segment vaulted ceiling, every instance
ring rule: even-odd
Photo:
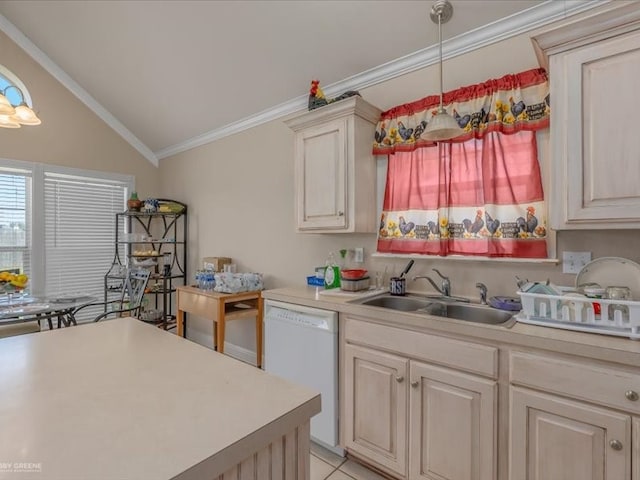
[[[130,1],[0,0],[0,27],[4,31],[154,163],[160,158],[303,107],[311,79],[319,79],[326,93],[375,84],[377,71],[393,72],[398,60],[409,55],[413,67],[420,67],[420,55],[430,51],[431,62],[437,41],[437,28],[428,17],[433,2],[421,0],[192,1],[154,0]],[[452,0],[455,15],[443,28],[445,41],[476,32],[488,25],[511,24],[518,26],[531,17],[533,22],[594,2],[566,1]]]

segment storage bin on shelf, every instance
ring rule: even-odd
[[[626,336],[632,339],[640,340],[640,301],[611,299],[591,298],[578,294],[551,295],[542,293],[534,293],[518,292],[522,301],[522,311],[515,317],[519,322],[566,329],[621,336]],[[596,313],[597,309],[595,304],[599,304],[599,314]]]

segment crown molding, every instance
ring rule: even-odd
[[[159,161],[153,152],[97,101],[65,72],[4,16],[0,14],[0,28],[8,37],[28,54],[59,82],[91,110],[154,166],[158,167]]]
[[[308,105],[308,95],[302,95],[245,118],[191,138],[183,142],[153,152],[71,78],[11,23],[4,16],[0,15],[0,29],[4,32],[52,75],[155,166],[163,159],[306,109]],[[496,21],[443,42],[443,59],[449,59],[544,26],[551,23],[611,2],[613,0],[548,0],[531,8]],[[323,88],[327,96],[334,96],[348,90],[360,90],[418,70],[437,63],[439,59],[438,47],[435,45],[391,61]]]
[[[564,1],[548,0],[541,4],[455,37],[443,42],[443,59],[452,58],[541,27],[569,16],[580,13],[611,1],[612,0],[568,0]],[[435,45],[402,57],[323,88],[325,94],[329,97],[348,90],[360,90],[435,64],[439,61],[438,45]],[[308,97],[303,95],[241,120],[155,152],[158,159],[163,159],[259,125],[306,109],[308,105]]]

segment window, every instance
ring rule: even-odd
[[[422,137],[440,101],[437,96],[430,96],[411,103],[397,106],[383,113],[376,128],[373,154],[389,155],[386,184],[378,238],[378,252],[382,254],[414,254],[487,258],[546,259],[553,248],[546,225],[548,213],[543,191],[542,171],[538,156],[536,133],[548,129],[550,114],[549,90],[546,71],[534,69],[444,93],[443,100],[462,132],[453,140],[436,144]]]
[[[103,298],[104,276],[110,268],[114,254],[114,246],[116,213],[124,211],[129,192],[133,190],[133,177],[38,164],[0,160],[0,254],[0,268],[19,269],[30,275],[29,290],[35,294],[45,293],[50,294],[79,292]],[[86,310],[84,319],[92,318],[99,312]],[[3,233],[12,224],[13,235]],[[123,233],[125,227],[122,223],[119,227]]]
[[[0,269],[20,273],[31,274],[31,173],[27,170],[0,168]]]

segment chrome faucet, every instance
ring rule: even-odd
[[[429,281],[436,291],[437,291],[443,296],[447,296],[449,295],[445,295],[444,291],[428,276],[414,276],[412,281],[416,281],[418,279],[425,279]]]
[[[483,305],[487,305],[487,289],[486,285],[480,282],[478,282],[475,287],[479,289],[480,299],[480,303]]]
[[[442,281],[441,292],[444,296],[449,297],[451,296],[451,286],[450,279],[442,274],[439,270],[438,270],[434,268],[432,270],[434,271],[441,277]]]
[[[441,277],[442,281],[440,288],[429,276],[417,276],[413,277],[414,281],[418,279],[425,279],[433,286],[435,290],[441,294],[444,299],[450,299],[462,302],[469,302],[467,298],[452,296],[451,293],[451,284],[450,279],[442,274],[441,272],[434,268],[433,270]]]

